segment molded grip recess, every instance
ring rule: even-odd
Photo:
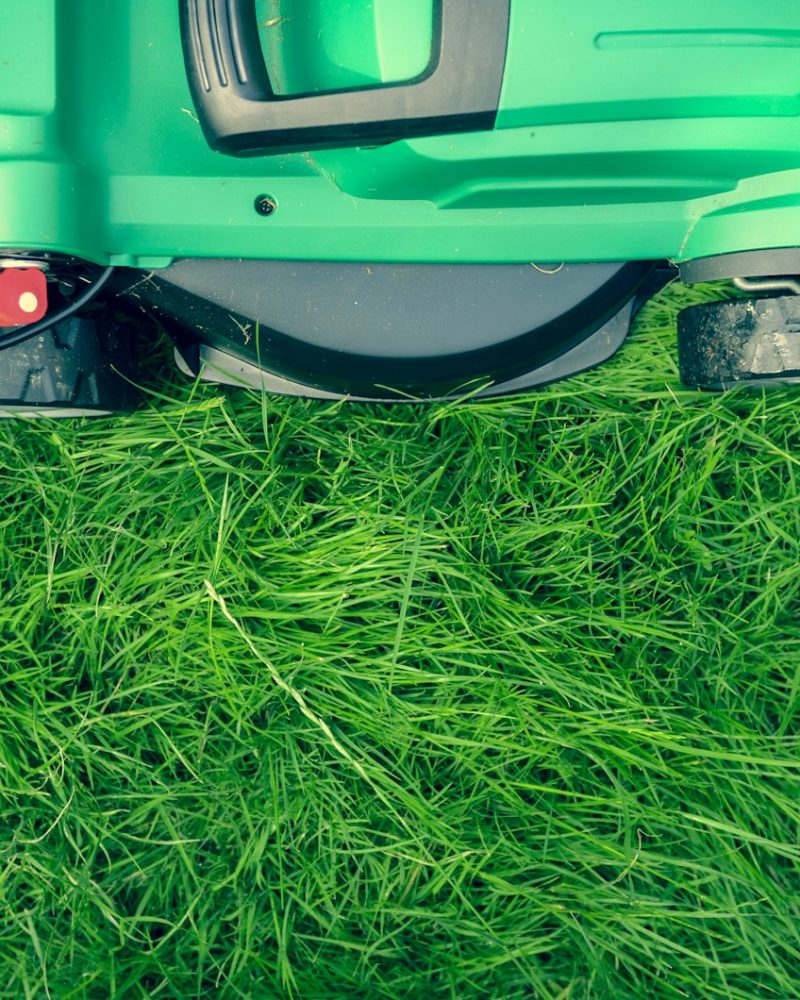
[[[493,129],[500,101],[508,41],[510,0],[438,0],[435,17],[433,55],[430,66],[419,78],[405,83],[295,96],[277,95],[271,85],[260,42],[255,0],[179,0],[182,40],[189,83],[206,140],[217,151],[242,156],[327,146],[367,144],[428,135]]]

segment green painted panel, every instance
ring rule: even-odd
[[[656,121],[668,119],[732,116],[797,116],[800,112],[800,5],[786,0],[672,0],[668,3],[598,2],[567,0],[547,4],[512,0],[510,47],[497,127],[618,120]]]
[[[498,127],[492,132],[397,142],[373,148],[303,152],[252,159],[232,159],[209,150],[197,121],[183,67],[177,3],[172,0],[25,0],[0,38],[0,201],[0,247],[60,249],[100,261],[156,266],[178,256],[356,260],[534,262],[686,257],[800,244],[800,6],[779,0],[644,4],[639,1],[512,0],[511,41]],[[294,85],[339,86],[334,66],[385,82],[422,64],[424,44],[416,51],[393,22],[399,8],[388,5],[358,30],[371,44],[360,55],[325,22],[335,60],[316,62],[303,82],[297,61]],[[279,209],[267,219],[257,215],[252,203],[263,192],[275,198]],[[412,37],[422,40],[425,9],[421,3]],[[321,11],[352,10],[350,3],[318,2]]]
[[[5,0],[7,12],[0,8],[0,115],[25,115],[46,114],[54,109],[56,97],[55,22],[55,0],[24,0],[24,3],[12,4]],[[2,154],[2,132],[0,132],[0,154]]]

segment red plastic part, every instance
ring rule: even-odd
[[[46,277],[43,271],[37,268],[10,268],[0,270],[0,327],[20,326],[35,323],[44,318],[48,309],[48,294]]]

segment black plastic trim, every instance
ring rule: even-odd
[[[543,276],[536,293],[547,298],[531,298],[530,325],[524,333],[504,332],[506,299],[492,288],[493,270],[502,270],[503,266],[469,266],[473,301],[487,300],[494,307],[495,326],[472,344],[485,345],[465,349],[463,333],[455,322],[445,331],[446,350],[425,349],[416,342],[403,343],[404,304],[375,298],[369,305],[376,344],[387,336],[385,320],[393,310],[392,353],[370,352],[370,342],[350,333],[345,319],[331,325],[329,344],[277,328],[268,290],[278,286],[284,299],[288,294],[268,262],[186,261],[154,274],[147,283],[132,282],[133,299],[154,309],[167,324],[177,324],[189,340],[195,339],[254,364],[275,375],[325,391],[372,398],[386,398],[393,391],[418,397],[441,397],[479,379],[499,383],[513,381],[555,360],[582,343],[616,315],[644,287],[655,266],[648,261],[613,265],[576,265],[580,268],[603,268],[603,277],[587,294],[585,282],[572,281],[565,270],[562,282]],[[454,269],[441,265],[372,265],[372,269],[404,267],[413,288],[414,272],[440,268],[434,284],[439,298],[438,314],[445,313],[454,289],[446,273]],[[325,269],[333,265],[307,264],[309,287],[322,288]],[[259,305],[248,308],[244,304],[254,288],[259,290]],[[296,316],[306,315],[307,303],[296,301]],[[545,320],[548,303],[558,311]],[[364,265],[338,265],[363,271]],[[314,283],[314,268],[321,272]]]
[[[800,248],[784,248],[780,249],[738,252],[703,258],[683,262],[679,265],[681,279],[687,286],[704,282],[747,277],[757,277],[791,275],[800,274]]]
[[[494,399],[529,391],[573,376],[598,366],[609,360],[621,347],[628,334],[639,303],[639,296],[626,302],[620,311],[588,338],[555,359],[509,381],[491,384],[477,393],[477,397]],[[175,362],[184,374],[204,381],[241,388],[248,387],[270,393],[320,399],[347,399],[353,402],[366,401],[364,397],[321,390],[299,382],[293,382],[271,374],[249,362],[196,341],[181,339],[175,346]],[[457,398],[465,393],[463,388],[450,395],[418,399],[412,396],[371,396],[368,401],[391,403],[429,402],[433,399]],[[474,392],[474,386],[469,386],[469,393]]]
[[[242,156],[335,145],[365,144],[428,135],[493,129],[496,119],[505,68],[511,0],[438,0],[434,55],[428,73],[404,84],[284,97],[273,92],[259,39],[255,0],[179,0],[183,46],[188,78],[204,134],[212,148],[225,153]]]

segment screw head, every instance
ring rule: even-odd
[[[277,210],[277,203],[270,195],[262,194],[255,199],[255,209],[258,214],[264,217],[269,217]]]

